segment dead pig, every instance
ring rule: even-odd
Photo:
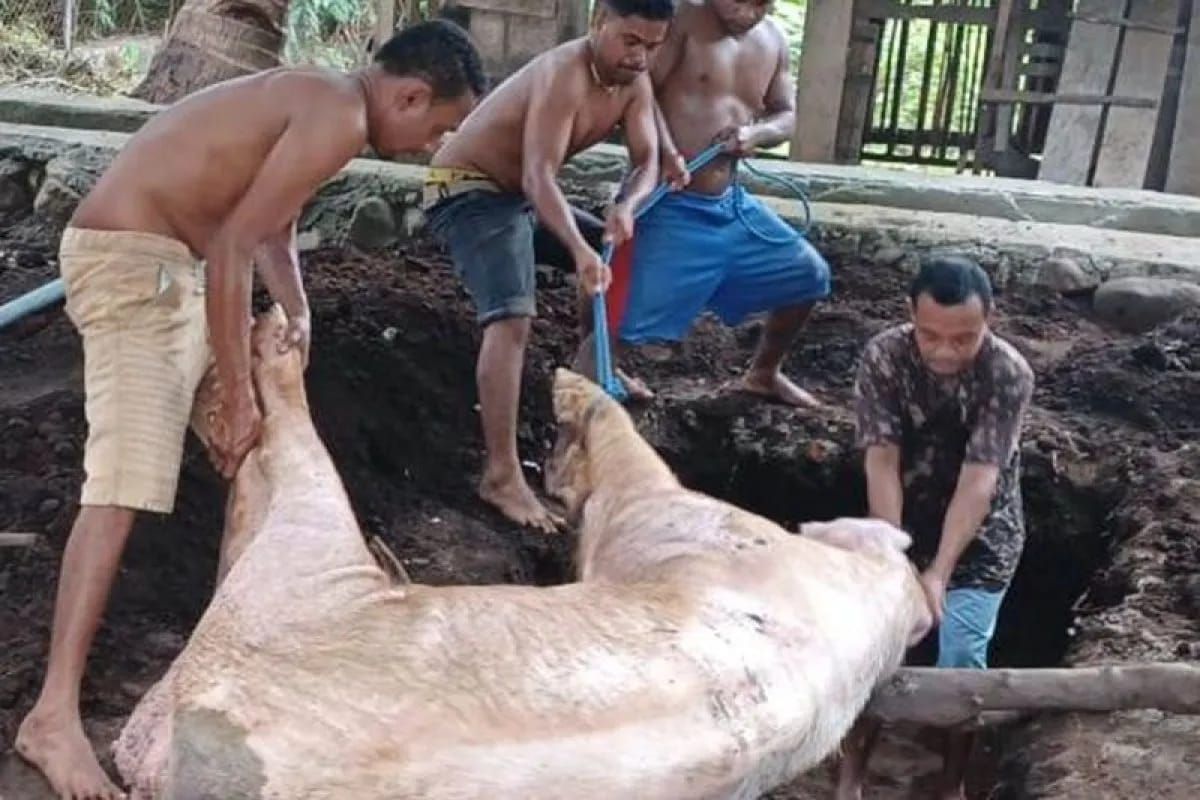
[[[394,586],[370,557],[335,469],[311,424],[297,355],[274,352],[283,321],[276,313],[255,327],[256,379],[264,413],[263,441],[237,479],[223,561],[224,577],[188,644],[161,682],[140,703],[115,746],[118,765],[135,798],[396,799],[539,798],[751,798],[813,764],[837,744],[877,680],[898,664],[908,636],[922,625],[924,606],[896,530],[837,521],[798,538],[735,508],[670,486],[668,472],[618,407],[587,399],[587,421],[569,401],[590,385],[563,372],[555,383],[560,422],[585,433],[570,462],[555,459],[560,480],[567,464],[597,472],[595,482],[574,484],[587,494],[579,583],[554,588]],[[605,448],[587,446],[593,428],[606,430],[605,441],[642,450],[644,474],[599,473]],[[657,472],[655,485],[642,487],[633,478]],[[604,512],[625,497],[628,515]]]

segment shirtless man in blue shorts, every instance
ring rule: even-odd
[[[801,235],[735,181],[738,159],[788,141],[794,126],[794,95],[787,42],[782,30],[767,16],[769,0],[683,0],[678,6],[671,32],[650,71],[657,102],[662,177],[687,189],[669,193],[637,222],[633,240],[614,254],[612,290],[608,293],[610,334],[623,345],[681,340],[702,310],[713,310],[726,324],[735,325],[753,313],[769,312],[756,355],[734,388],[797,406],[817,404],[815,399],[781,373],[780,366],[816,302],[830,293],[830,271],[826,262]],[[718,140],[726,153],[689,177],[686,162]],[[636,381],[625,379],[632,396],[645,398],[650,393]],[[590,337],[581,351],[580,368],[589,369]]]

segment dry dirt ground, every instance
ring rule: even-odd
[[[1107,333],[1087,318],[1084,304],[1031,290],[1001,292],[997,328],[1025,353],[1037,371],[1036,405],[1024,437],[1024,492],[1031,533],[1022,566],[1005,606],[993,652],[994,664],[1022,666],[1200,658],[1200,455],[1193,443],[1198,416],[1192,404],[1200,392],[1200,318],[1185,319],[1142,338]],[[418,241],[380,255],[327,250],[306,255],[305,266],[314,314],[314,350],[308,380],[317,427],[338,464],[364,531],[380,534],[403,559],[415,581],[559,583],[570,576],[570,537],[547,538],[513,529],[474,498],[481,446],[473,374],[477,335],[465,295],[436,250]],[[636,354],[633,364],[661,393],[658,401],[637,413],[641,428],[689,484],[787,523],[864,510],[848,405],[857,355],[869,335],[903,316],[906,274],[835,263],[835,299],[818,311],[789,368],[833,407],[819,415],[720,396],[715,390],[746,362],[756,337],[754,323],[730,330],[704,320],[683,348]],[[36,779],[8,752],[18,722],[35,697],[43,666],[58,562],[76,507],[84,434],[80,351],[75,333],[61,313],[52,309],[0,335],[0,530],[45,533],[32,549],[0,549],[0,797],[34,800],[45,795]],[[194,441],[189,439],[176,514],[139,523],[92,657],[83,696],[85,717],[98,745],[110,740],[137,699],[180,649],[211,591],[224,490]],[[1200,721],[1148,712],[1110,716],[1053,715],[986,732],[972,772],[971,797],[1143,798],[1190,800],[1200,796]],[[548,386],[552,368],[569,360],[576,338],[572,285],[563,272],[540,270],[540,313],[526,366],[520,444],[534,481],[552,440]],[[55,277],[54,231],[33,217],[0,226],[0,301]],[[939,763],[922,734],[896,729],[874,761],[872,798],[925,797]],[[774,800],[830,797],[827,771],[816,770]]]

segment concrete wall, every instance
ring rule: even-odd
[[[450,15],[466,27],[482,53],[489,78],[494,86],[539,54],[567,40],[581,36],[587,31],[588,0],[450,0],[446,5]]]

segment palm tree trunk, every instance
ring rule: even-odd
[[[274,67],[280,64],[285,37],[284,31],[290,0],[187,0],[176,16],[167,38],[153,58],[146,77],[132,93],[134,97],[158,104],[169,104],[194,91],[222,81]]]

